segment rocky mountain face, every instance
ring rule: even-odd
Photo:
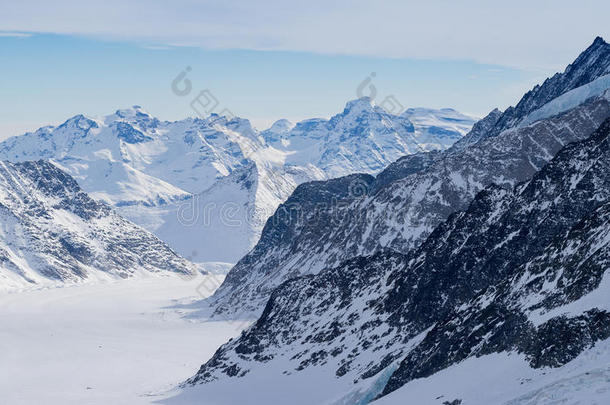
[[[403,116],[391,115],[365,98],[348,103],[343,112],[329,119],[307,120],[294,125],[285,120],[279,121],[266,131],[258,132],[247,120],[239,118],[229,119],[213,114],[205,119],[187,119],[173,122],[161,121],[137,106],[100,118],[76,116],[57,127],[48,127],[0,142],[0,159],[16,162],[48,158],[75,178],[87,193],[113,207],[122,215],[157,235],[182,255],[197,261],[221,261],[234,263],[256,244],[266,220],[298,185],[306,181],[327,179],[356,172],[376,173],[402,156],[424,150],[445,149],[466,133],[475,120],[452,110],[414,110]],[[222,235],[229,243],[219,246],[217,235]],[[214,223],[206,222],[205,217],[216,218]]]
[[[62,284],[97,279],[127,278],[137,274],[168,272],[188,276],[196,273],[193,264],[180,257],[158,238],[136,225],[124,219],[105,204],[95,201],[84,192],[73,178],[47,161],[16,163],[0,161],[0,279],[0,289],[15,289],[38,285]]]
[[[419,247],[405,254],[387,250],[368,256],[360,256],[323,271],[287,280],[272,292],[259,319],[238,338],[223,345],[186,385],[191,385],[229,378],[246,378],[264,370],[272,375],[309,375],[304,370],[331,371],[337,380],[351,383],[353,389],[335,403],[366,403],[468,359],[499,353],[511,353],[524,359],[524,367],[531,369],[545,368],[547,373],[568,363],[597,343],[610,338],[610,307],[607,297],[610,245],[610,119],[606,119],[587,139],[567,145],[531,178],[510,188],[492,185],[479,192],[466,209],[452,214],[433,231]]]
[[[597,341],[610,337],[608,305],[602,300],[583,311],[565,314],[562,308],[570,305],[598,288],[607,270],[609,247],[607,213],[610,203],[610,120],[606,120],[589,139],[568,146],[530,181],[519,185],[511,192],[494,186],[479,194],[466,212],[454,215],[433,233],[413,259],[409,273],[399,279],[384,301],[384,307],[397,309],[394,319],[411,317],[416,323],[434,313],[440,320],[412,353],[405,358],[386,386],[384,394],[412,379],[431,374],[435,371],[469,356],[479,356],[490,352],[515,350],[526,354],[532,367],[555,367],[566,363]],[[406,312],[405,302],[395,305],[405,299],[413,316]],[[441,303],[432,310],[428,303]],[[422,282],[421,278],[424,273],[428,279]]]
[[[328,203],[310,209],[297,192],[286,201],[286,206],[299,213],[284,220],[269,220],[258,244],[230,272],[211,300],[219,314],[230,317],[234,313],[260,313],[272,290],[286,280],[297,275],[314,274],[327,267],[333,267],[350,258],[360,255],[369,255],[386,248],[405,254],[416,247],[443,221],[453,212],[466,209],[476,194],[490,184],[509,187],[528,179],[548,162],[565,144],[586,138],[610,115],[610,81],[607,87],[596,87],[585,100],[567,110],[523,126],[519,125],[496,134],[497,125],[505,114],[496,110],[475,125],[469,134],[445,152],[415,154],[401,159],[379,174],[375,182],[348,186],[358,192],[348,201],[337,198]],[[565,73],[545,82],[535,93],[544,95],[552,93],[548,86],[565,90],[571,87],[566,84],[558,87],[557,83],[581,84],[584,78],[595,78],[585,70],[569,67]],[[590,48],[572,66],[583,64],[589,67],[591,55],[599,55]],[[520,105],[548,106],[539,101],[522,101]],[[523,100],[532,100],[531,91]],[[592,47],[596,49],[601,46],[597,40]],[[574,72],[580,72],[582,79],[577,79]],[[532,110],[520,108],[526,115]],[[344,182],[352,181],[345,177]]]

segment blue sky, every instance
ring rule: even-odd
[[[517,102],[521,94],[574,59],[597,35],[610,36],[606,19],[610,8],[605,2],[583,1],[577,6],[570,2],[519,2],[503,3],[463,1],[457,7],[454,2],[374,2],[310,1],[306,2],[164,1],[44,2],[26,0],[0,6],[0,139],[48,124],[56,124],[77,113],[103,115],[137,103],[161,119],[179,119],[193,114],[189,103],[201,90],[208,89],[218,100],[218,111],[225,108],[263,128],[279,118],[298,119],[329,116],[339,112],[347,101],[357,97],[356,87],[373,72],[378,102],[392,94],[403,106],[451,107],[480,117],[496,106],[504,108]],[[171,81],[188,66],[191,70],[187,76],[194,90],[182,98],[171,92]],[[564,27],[570,21],[570,33]]]

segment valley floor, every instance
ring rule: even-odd
[[[175,394],[167,393],[180,382],[193,375],[202,363],[209,358],[220,345],[239,333],[247,325],[239,322],[208,321],[197,316],[188,304],[211,292],[221,281],[220,276],[200,276],[191,280],[169,277],[121,281],[98,285],[81,285],[0,295],[0,402],[13,405],[28,404],[149,404]]]
[[[237,321],[207,321],[204,309],[193,303],[203,295],[211,294],[223,277],[211,275],[188,280],[172,277],[127,280],[97,285],[80,285],[0,295],[0,403],[13,405],[50,404],[125,405],[162,404],[209,405],[242,403],[347,404],[364,404],[380,393],[375,380],[357,386],[334,378],[334,370],[318,368],[286,376],[273,367],[262,366],[257,372],[240,379],[229,379],[184,390],[176,389],[177,384],[192,376],[220,345],[238,334],[248,324]],[[427,379],[415,380],[374,404],[422,404],[438,405],[458,399],[464,404],[540,405],[565,403],[576,404],[606,404],[610,395],[610,340],[598,344],[580,355],[577,359],[561,368],[532,370],[521,356],[500,354],[470,359],[446,369]]]

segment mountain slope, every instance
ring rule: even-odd
[[[260,312],[272,289],[294,275],[315,273],[326,267],[332,267],[351,257],[370,254],[385,248],[405,253],[420,244],[434,228],[453,212],[466,208],[478,191],[493,183],[508,187],[527,179],[548,162],[563,145],[586,137],[610,115],[610,103],[607,95],[595,98],[563,114],[483,140],[459,153],[441,153],[422,159],[420,155],[405,158],[378,176],[380,184],[352,184],[359,195],[350,201],[319,206],[311,209],[298,198],[289,198],[286,204],[298,207],[299,220],[284,219],[278,226],[276,221],[269,221],[257,246],[232,269],[210,301],[217,306],[217,312],[229,315],[233,312]],[[265,233],[281,235],[268,238]],[[397,171],[401,163],[406,166]],[[401,172],[407,177],[399,178]]]
[[[418,379],[426,378],[466,359],[502,353],[518,355],[524,371],[560,367],[569,363],[598,342],[610,339],[610,306],[607,299],[608,267],[610,260],[610,122],[609,118],[586,140],[568,145],[530,180],[508,189],[493,185],[478,194],[467,210],[456,213],[435,229],[421,246],[407,255],[391,252],[356,258],[322,272],[286,281],[273,292],[260,318],[237,339],[224,344],[188,384],[207,382],[212,390],[216,379],[237,378],[252,379],[256,375],[289,375],[306,386],[312,375],[334,373],[339,387],[353,386],[342,397],[349,403],[365,403],[377,396],[384,396]],[[496,356],[500,368],[510,361]]]
[[[417,318],[434,317],[440,320],[416,349],[407,356],[390,379],[383,393],[388,393],[414,378],[425,376],[467,357],[502,351],[516,351],[525,353],[532,367],[555,367],[567,363],[596,342],[610,337],[610,309],[607,301],[603,299],[604,291],[598,291],[598,300],[588,295],[599,288],[608,270],[610,242],[608,235],[610,194],[610,120],[607,120],[590,139],[567,147],[529,182],[519,186],[511,193],[492,191],[475,199],[468,212],[454,216],[428,239],[416,258],[410,274],[403,275],[385,300],[386,308],[418,310]],[[419,291],[427,291],[428,303],[443,302],[442,307],[430,312]],[[414,282],[415,274],[423,275],[433,269],[435,274],[427,280]],[[573,306],[581,299],[589,300],[582,306]],[[460,281],[450,286],[449,278]]]
[[[8,289],[79,282],[87,280],[125,278],[140,274],[171,272],[188,276],[195,273],[194,266],[174,253],[170,248],[150,233],[122,218],[106,205],[93,200],[81,190],[74,179],[50,163],[43,161],[18,163],[0,162],[0,263],[0,288]]]
[[[230,262],[245,255],[251,247],[256,244],[266,220],[276,208],[294,189],[298,184],[309,178],[310,173],[296,168],[270,167],[252,162],[235,170],[227,176],[218,180],[213,186],[201,193],[195,194],[177,203],[170,204],[160,214],[161,225],[155,231],[156,235],[163,240],[170,240],[193,260],[200,261],[211,258],[221,262]]]

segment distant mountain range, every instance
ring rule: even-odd
[[[527,93],[517,105],[502,112],[495,109],[449,150],[404,156],[375,177],[363,173],[301,185],[267,222],[257,246],[236,264],[210,302],[218,317],[237,318],[256,314],[256,322],[239,337],[224,344],[184,386],[186,395],[210,398],[231,381],[233,390],[222,400],[228,403],[255,388],[267,398],[286,402],[295,396],[304,404],[308,399],[331,404],[404,403],[457,405],[480,404],[604,403],[608,398],[607,379],[610,374],[610,307],[608,299],[610,252],[610,45],[598,37],[568,68]],[[491,402],[479,399],[488,388],[493,394]],[[356,184],[367,192],[349,192]],[[299,216],[285,214],[299,206]]]
[[[182,255],[196,262],[235,262],[254,246],[267,219],[298,185],[306,181],[327,179],[356,172],[377,173],[402,156],[423,151],[445,149],[463,136],[476,120],[453,110],[409,109],[401,115],[391,115],[365,98],[349,102],[343,112],[329,119],[311,119],[294,124],[282,119],[265,131],[259,132],[245,119],[237,118],[229,120],[218,115],[172,122],[160,121],[137,106],[98,119],[79,115],[56,127],[44,127],[34,132],[0,142],[0,159],[17,162],[46,159],[69,173],[92,197],[108,204],[125,217],[154,233]]]

